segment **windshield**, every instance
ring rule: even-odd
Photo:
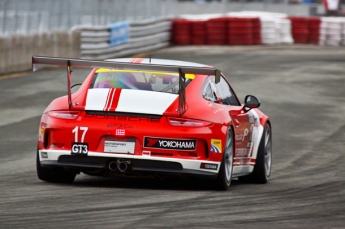
[[[166,72],[161,72],[138,70],[125,70],[103,69],[98,69],[93,77],[92,84],[91,82],[90,88],[119,88],[126,89],[145,90],[178,94],[179,90],[179,78],[178,73]],[[195,74],[186,74],[186,86],[195,78]]]

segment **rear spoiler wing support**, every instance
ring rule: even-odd
[[[180,114],[181,117],[186,110],[187,110],[186,101],[185,89],[186,87],[185,82],[186,78],[185,77],[185,73],[182,72],[181,68],[179,68],[179,100],[178,111]]]
[[[70,60],[67,60],[67,80],[68,100],[69,108],[71,111],[72,105],[71,92],[71,88],[72,72],[71,64]]]
[[[38,70],[38,64],[54,65],[67,67],[67,75],[68,97],[69,109],[73,108],[72,107],[71,89],[72,71],[72,67],[83,68],[99,68],[120,69],[143,70],[152,70],[174,72],[179,72],[179,107],[178,111],[181,115],[185,112],[187,108],[186,104],[185,85],[185,73],[193,74],[210,75],[215,75],[215,83],[217,84],[220,80],[221,73],[218,69],[210,67],[201,67],[183,66],[167,65],[145,64],[139,64],[123,62],[107,61],[97,61],[80,59],[64,58],[55,57],[37,56],[32,56],[32,67],[33,71]]]

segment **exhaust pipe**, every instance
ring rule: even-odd
[[[125,162],[121,162],[118,164],[118,168],[120,172],[125,172],[126,171],[128,167],[126,163]]]
[[[117,170],[119,166],[118,166],[117,162],[113,161],[109,163],[109,166],[108,166],[111,171],[116,171]]]

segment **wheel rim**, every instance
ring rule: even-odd
[[[269,177],[270,175],[271,169],[272,151],[271,137],[271,133],[269,125],[266,125],[265,132],[265,163],[266,177]]]
[[[233,164],[233,148],[232,135],[230,131],[229,131],[226,142],[225,155],[225,166],[226,178],[229,183],[230,181],[232,176]]]

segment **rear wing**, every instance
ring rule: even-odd
[[[186,105],[186,101],[185,88],[186,87],[185,80],[186,82],[185,74],[194,74],[211,75],[215,75],[215,83],[219,83],[221,73],[219,69],[214,68],[204,67],[196,67],[182,66],[168,65],[146,64],[129,63],[125,62],[103,61],[96,61],[80,59],[63,58],[55,57],[36,56],[32,56],[32,68],[34,72],[38,69],[38,64],[54,65],[67,67],[67,82],[69,110],[72,108],[71,89],[72,69],[73,67],[80,68],[100,68],[119,69],[142,70],[154,70],[158,71],[179,72],[179,112],[181,116],[187,109]]]

